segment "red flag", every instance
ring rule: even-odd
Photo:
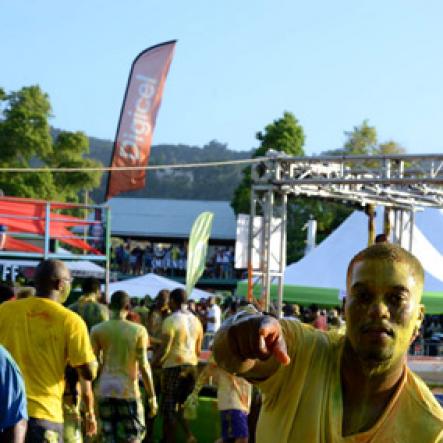
[[[170,41],[149,48],[137,56],[132,65],[121,113],[114,146],[111,167],[138,166],[146,166],[148,163],[152,139],[157,113],[160,106],[165,81],[173,55],[176,41]],[[128,170],[126,171],[110,171],[108,178],[106,200],[122,192],[143,188],[145,184],[146,170]]]

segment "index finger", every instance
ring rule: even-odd
[[[259,344],[260,352],[264,355],[268,355],[272,354],[276,359],[279,362],[285,365],[289,364],[290,358],[287,352],[287,347],[282,332],[281,327],[278,321],[274,319],[264,322],[259,329]]]

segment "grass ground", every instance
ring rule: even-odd
[[[199,402],[196,420],[191,420],[190,422],[191,428],[199,443],[213,443],[216,439],[220,437],[220,425],[219,412],[217,408],[217,400],[213,398],[199,397]],[[155,422],[155,436],[160,442],[162,424],[160,416]],[[184,435],[180,429],[178,433],[176,443],[185,443]]]

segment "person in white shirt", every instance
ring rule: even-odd
[[[208,307],[206,313],[206,331],[204,336],[203,345],[202,344],[203,349],[210,349],[215,334],[221,326],[221,316],[222,318],[221,309],[217,304],[217,300],[215,296],[211,296],[207,301]]]
[[[208,333],[215,334],[221,326],[221,310],[217,303],[217,300],[215,296],[211,296],[208,300],[209,306],[207,313],[207,325],[206,332]]]

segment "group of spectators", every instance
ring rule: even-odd
[[[345,326],[345,321],[343,317],[343,310],[339,307],[335,307],[328,310],[324,309],[320,309],[318,305],[312,304],[307,307],[301,307],[296,304],[285,304],[283,307],[283,318],[297,320],[311,325],[315,328],[324,331],[335,330],[339,332],[344,332]]]
[[[167,246],[159,244],[149,243],[143,248],[139,243],[132,247],[128,241],[119,245],[111,250],[111,261],[113,270],[130,275],[141,275],[152,272],[160,275],[171,276],[185,276],[187,260],[187,253],[186,246],[182,244],[174,244]],[[206,266],[204,273],[204,277],[218,279],[231,279],[235,277],[234,262],[234,247],[214,247],[210,246]]]
[[[411,353],[416,355],[439,356],[443,356],[443,315],[426,315],[420,329],[419,334],[414,342],[411,346]]]
[[[152,272],[161,275],[166,275],[177,276],[184,275],[186,268],[186,250],[184,246],[175,244],[168,247],[162,247],[161,245],[149,243],[143,249],[138,243],[134,248],[127,242],[118,246],[112,250],[111,260],[114,270],[121,272],[125,274],[140,275]]]
[[[17,291],[23,294],[18,298],[11,288],[2,287],[0,313],[0,441],[29,442],[81,442],[99,437],[105,442],[154,442],[154,421],[157,414],[162,416],[164,442],[171,443],[176,441],[177,426],[183,427],[187,443],[196,442],[184,413],[184,405],[187,398],[197,395],[196,386],[199,357],[205,333],[208,344],[221,324],[222,314],[218,299],[214,296],[196,303],[188,300],[185,291],[181,289],[160,291],[153,303],[148,296],[143,300],[132,299],[124,290],[113,293],[109,305],[101,303],[100,282],[90,277],[83,281],[82,294],[78,300],[67,307],[63,306],[70,292],[72,280],[69,271],[62,261],[47,260],[40,263],[35,273],[34,290]]]

